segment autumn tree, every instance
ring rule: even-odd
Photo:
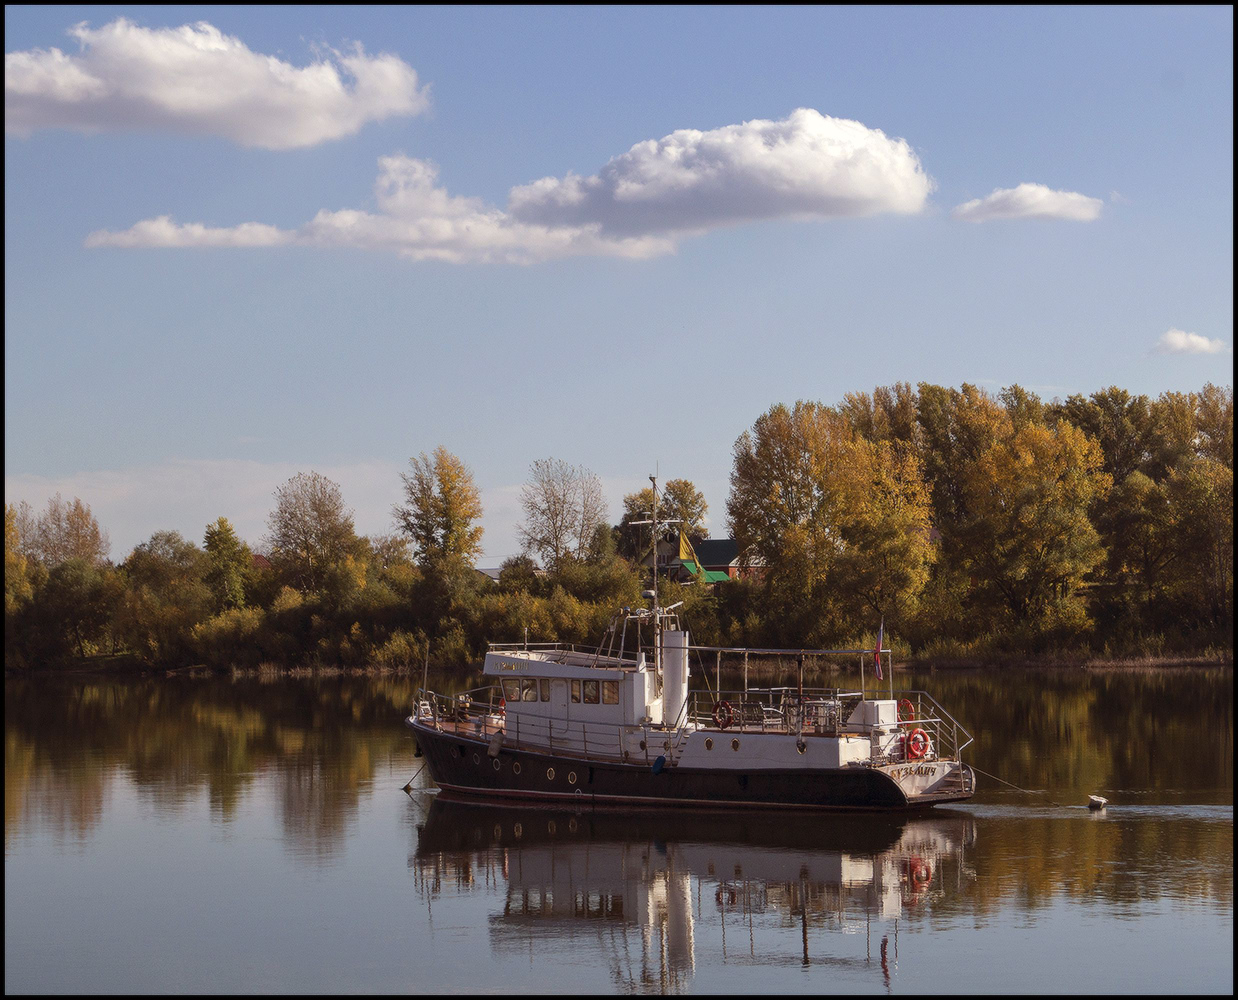
[[[1197,395],[1197,424],[1200,440],[1200,451],[1202,456],[1221,463],[1232,470],[1233,466],[1233,443],[1234,419],[1232,387],[1221,388],[1208,382]]]
[[[1099,536],[1088,516],[1092,504],[1107,494],[1112,480],[1103,470],[1104,458],[1097,442],[1066,422],[1053,429],[1030,423],[1016,430],[1007,419],[996,439],[962,469],[961,483],[966,518],[959,528],[966,560],[981,592],[986,592],[1019,621],[1034,621],[1044,614],[1050,602],[1066,600],[1104,556]]]
[[[76,497],[68,503],[58,493],[49,499],[46,509],[37,518],[28,504],[23,501],[15,513],[23,550],[50,568],[70,559],[80,559],[99,567],[106,562],[111,547],[107,533],[101,529],[89,506]]]
[[[561,460],[547,458],[534,462],[530,470],[530,479],[522,489],[520,500],[526,519],[518,529],[525,550],[540,557],[545,565],[554,570],[568,554],[583,558],[598,525],[606,519],[607,509],[600,481],[595,474],[585,468],[573,466]]]
[[[705,523],[708,505],[703,495],[690,480],[673,478],[665,483],[658,499],[659,521],[678,521],[675,530],[682,528],[691,539],[707,538]],[[639,559],[643,551],[647,551],[650,543],[650,527],[634,526],[633,522],[648,520],[653,508],[653,487],[646,487],[623,497],[624,513],[619,526],[617,543],[620,554],[630,559]]]
[[[467,465],[440,445],[430,457],[425,454],[410,459],[410,472],[402,475],[406,503],[393,507],[396,524],[411,540],[417,561],[424,567],[445,559],[458,559],[471,566],[481,551],[482,528],[477,522],[483,513],[479,490]]]
[[[791,408],[779,404],[762,415],[736,442],[727,517],[742,554],[764,565],[770,616],[775,638],[797,644],[822,643],[859,626],[855,615],[902,615],[925,583],[931,558],[928,492],[914,455],[898,453],[890,442],[873,443],[856,436],[849,418],[819,403],[799,402]]]
[[[216,612],[245,606],[245,582],[252,570],[253,557],[249,548],[237,535],[227,518],[221,517],[205,528],[204,547],[207,559],[205,581],[213,596]]]
[[[17,520],[18,509],[15,505],[5,504],[5,606],[7,623],[19,608],[29,600],[33,592],[29,571],[28,560],[22,549]]]
[[[268,540],[273,564],[305,592],[322,590],[331,569],[352,555],[357,543],[352,512],[345,504],[338,484],[316,472],[298,473],[275,491],[276,506],[268,518]]]

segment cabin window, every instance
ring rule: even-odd
[[[609,705],[617,705],[619,702],[618,681],[604,681],[602,684],[602,703]]]
[[[580,680],[571,680],[571,702],[578,704],[581,702],[581,684]]]
[[[585,704],[599,704],[599,682],[595,680],[587,680],[583,682],[583,699]]]
[[[550,701],[550,679],[540,679],[539,683],[540,687],[540,699],[542,702],[546,702]]]
[[[521,700],[525,702],[534,702],[538,700],[538,689],[536,680],[532,679],[521,679]]]
[[[505,701],[520,701],[520,690],[519,681],[515,679],[502,679],[502,686],[503,694]]]

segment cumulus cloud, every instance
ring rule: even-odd
[[[997,189],[985,198],[972,200],[957,206],[952,213],[955,218],[976,223],[1000,219],[1051,218],[1078,221],[1093,221],[1100,216],[1103,200],[1074,192],[1053,190],[1042,184],[1024,183],[1012,189]]]
[[[196,223],[177,223],[166,216],[139,222],[125,231],[95,231],[86,238],[87,247],[152,248],[194,248],[296,246],[326,248],[350,248],[391,252],[416,260],[530,263],[536,260],[577,255],[647,257],[674,249],[668,240],[658,237],[607,237],[598,224],[579,226],[550,226],[521,223],[502,211],[485,205],[480,199],[454,196],[437,184],[437,169],[432,163],[403,156],[388,156],[379,159],[379,175],[373,191],[378,212],[348,209],[319,211],[312,220],[292,231],[251,221],[231,228],[215,228]]]
[[[830,117],[811,109],[798,109],[782,121],[756,120],[707,131],[681,129],[657,140],[644,141],[610,160],[596,175],[547,178],[512,189],[508,203],[512,215],[523,221],[555,225],[575,225],[597,222],[611,233],[692,232],[745,221],[784,217],[815,218],[920,212],[933,185],[909,144],[855,121]]]
[[[68,30],[80,47],[76,55],[53,48],[5,53],[5,134],[24,137],[41,128],[63,128],[92,133],[122,130],[160,131],[221,136],[245,146],[278,149],[305,147],[353,134],[368,122],[418,114],[428,108],[428,97],[413,68],[395,55],[368,56],[359,44],[347,51],[321,51],[313,62],[302,67],[250,50],[243,42],[204,22],[173,28],[148,29],[121,18],[95,30],[84,22]]]
[[[87,237],[88,247],[199,247],[288,245],[355,248],[393,252],[415,260],[524,263],[567,256],[596,255],[642,258],[673,252],[681,238],[726,225],[771,218],[819,219],[887,213],[914,213],[921,210],[933,185],[908,143],[862,125],[802,108],[782,121],[754,121],[705,132],[684,130],[634,146],[594,175],[547,178],[511,189],[506,209],[486,205],[481,199],[452,195],[439,184],[435,165],[405,156],[381,157],[374,195],[377,211],[324,209],[303,226],[291,231],[252,222],[228,229],[177,223],[166,217],[146,220],[122,232],[100,231]]]
[[[1159,338],[1155,351],[1162,354],[1215,354],[1223,352],[1226,347],[1221,339],[1210,339],[1195,333],[1172,328]]]

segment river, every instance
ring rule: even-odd
[[[403,725],[416,682],[400,676],[193,676],[8,678],[5,685],[5,992],[834,992],[936,994],[955,992],[1233,992],[1233,669],[1157,671],[938,672],[905,680],[930,692],[977,737],[966,756],[983,774],[974,800],[919,817],[557,811],[453,803],[436,795]],[[1089,792],[1110,798],[1101,814],[1085,808]]]

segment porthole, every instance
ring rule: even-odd
[[[555,820],[549,820],[547,827],[547,832],[552,836],[556,834],[557,830],[557,825]]]
[[[569,819],[569,826],[568,828],[570,833],[574,833],[577,832],[578,826],[577,820],[574,818]]]
[[[555,777],[555,771],[553,767],[547,769],[546,776],[548,780],[553,781]]]
[[[472,755],[474,763],[479,765],[481,761],[480,755],[476,752]]]
[[[453,758],[458,758],[460,755],[460,749],[456,746],[451,746],[451,754]]]
[[[502,829],[501,825],[496,824],[494,828],[493,835],[494,839],[497,840],[501,839],[502,835]]]
[[[711,751],[713,748],[713,738],[706,738],[704,743],[706,751]]]
[[[740,747],[740,740],[736,738],[731,740],[731,747],[733,751],[738,751]]]
[[[513,773],[517,775],[521,773],[521,764],[518,762],[513,762],[512,769],[513,769]]]
[[[568,780],[569,784],[576,784],[577,780],[577,773],[573,771],[569,772],[567,780]]]
[[[501,762],[497,757],[492,760],[493,769],[496,771],[500,770],[501,766]]]
[[[523,830],[521,822],[517,822],[514,826],[513,831],[515,838],[519,839],[522,835]]]

